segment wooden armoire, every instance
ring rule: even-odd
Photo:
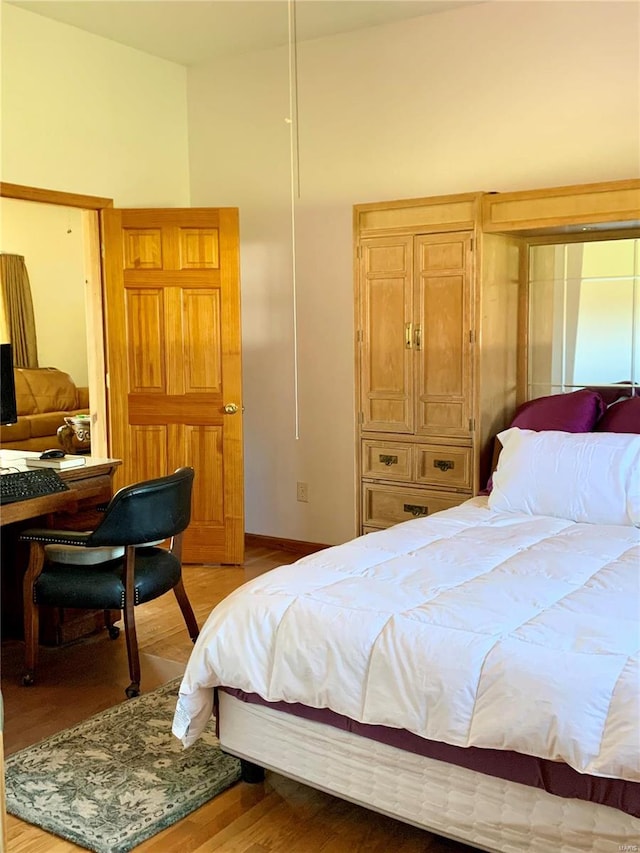
[[[514,193],[477,193],[363,204],[354,206],[358,530],[365,533],[460,504],[483,488],[488,478],[495,435],[510,422],[517,404],[526,398],[528,249],[534,242],[560,240],[587,230],[614,231],[637,227],[640,182],[633,180]]]

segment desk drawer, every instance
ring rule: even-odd
[[[364,482],[362,486],[362,528],[384,528],[400,522],[426,516],[458,505],[468,499],[468,495],[435,491],[430,489],[423,489]]]

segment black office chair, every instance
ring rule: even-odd
[[[140,666],[134,612],[136,606],[154,599],[173,589],[192,641],[196,640],[199,629],[182,581],[181,549],[183,533],[190,523],[193,468],[182,467],[170,475],[121,488],[109,502],[99,526],[90,533],[48,529],[25,530],[19,538],[30,543],[30,558],[24,581],[25,670],[23,678],[24,686],[33,685],[37,660],[40,605],[98,610],[103,609],[110,636],[115,639],[120,632],[111,619],[112,611],[123,611],[131,685],[125,691],[128,698],[139,694]],[[171,539],[170,548],[159,547],[158,543]]]

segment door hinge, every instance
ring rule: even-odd
[[[105,248],[104,243],[101,243],[100,246],[100,253],[102,258],[104,259],[105,257]]]
[[[357,330],[357,341],[358,343],[362,343],[363,339],[363,331],[361,330]]]
[[[358,422],[359,424],[363,424],[364,422],[364,416],[362,411],[359,411],[358,414]]]
[[[361,259],[362,255],[362,248],[359,244],[357,247],[357,258],[360,259]]]
[[[475,237],[471,237],[470,240],[470,251],[472,251],[473,253],[475,246]]]
[[[469,421],[469,432],[473,432],[475,427],[475,422],[473,418],[470,418]]]
[[[469,330],[469,341],[470,343],[474,343],[475,341],[475,334],[473,330]]]

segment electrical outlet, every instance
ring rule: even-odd
[[[308,502],[308,484],[305,482],[297,482],[297,500],[300,502]]]

